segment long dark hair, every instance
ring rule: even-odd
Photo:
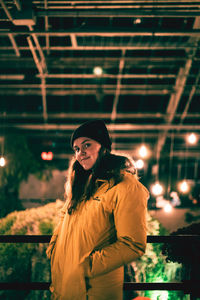
[[[72,212],[76,210],[77,206],[80,202],[89,200],[94,194],[98,188],[97,179],[111,180],[112,178],[114,181],[114,185],[115,185],[122,181],[123,175],[121,171],[123,170],[127,170],[133,174],[136,174],[136,170],[134,166],[134,162],[129,158],[122,156],[111,154],[108,150],[103,147],[101,147],[99,151],[98,158],[94,166],[91,170],[85,170],[74,157],[69,167],[68,172],[66,187],[66,196],[68,203],[68,213],[72,215]]]

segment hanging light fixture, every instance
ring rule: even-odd
[[[173,208],[171,204],[169,203],[165,205],[163,209],[166,213],[170,213],[171,212]]]
[[[5,141],[5,137],[3,136],[4,137],[0,137],[0,149],[1,153],[0,154],[0,167],[4,167],[6,164],[6,160],[4,156],[4,151]]]
[[[155,196],[159,196],[159,195],[163,194],[163,192],[164,190],[162,185],[158,182],[156,182],[156,183],[152,185],[151,190],[153,195]]]
[[[189,144],[194,145],[197,143],[197,135],[194,133],[192,133],[187,136],[187,140]]]
[[[136,168],[138,169],[142,169],[144,166],[144,161],[141,159],[140,159],[136,161]]]
[[[145,158],[148,156],[148,150],[146,146],[144,145],[142,145],[139,149],[139,153],[140,157]]]
[[[4,156],[0,157],[0,167],[4,167],[6,165],[6,161],[4,157],[2,157]]]
[[[98,76],[101,76],[103,73],[103,71],[101,67],[97,66],[93,69],[93,73]]]
[[[141,19],[139,18],[135,18],[133,21],[134,24],[140,24],[141,23]]]
[[[184,181],[180,182],[178,187],[179,187],[180,192],[185,193],[189,192],[190,188],[190,187],[186,180],[182,180]]]

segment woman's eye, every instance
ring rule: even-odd
[[[88,142],[86,145],[85,143],[85,148],[87,149],[90,145]]]
[[[80,149],[78,148],[76,148],[74,149],[75,153],[78,153]]]

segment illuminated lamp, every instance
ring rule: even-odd
[[[50,150],[50,152],[42,152],[41,154],[41,158],[44,160],[49,160],[49,161],[53,159],[53,154]]]
[[[134,19],[133,23],[136,24],[140,24],[141,23],[141,19],[139,18],[135,18],[137,19]]]
[[[136,164],[136,168],[138,169],[142,169],[144,166],[144,161],[142,159],[138,159],[140,160],[137,160],[135,164]]]
[[[166,213],[170,213],[172,210],[172,205],[169,203],[165,205],[163,209]]]
[[[140,157],[145,158],[147,157],[148,153],[147,147],[144,145],[142,145],[139,149],[139,153]]]
[[[93,73],[98,76],[101,76],[103,72],[102,68],[98,66],[93,69]]]
[[[156,183],[152,185],[151,190],[153,195],[158,196],[162,194],[163,193],[163,189],[162,185],[158,182],[156,182]]]
[[[185,179],[184,182],[183,180],[180,184],[179,182],[179,189],[182,193],[186,193],[189,192],[190,188],[189,185]]]
[[[197,143],[197,135],[194,133],[192,133],[187,136],[187,140],[189,144],[193,145]]]
[[[6,163],[6,161],[4,157],[2,157],[4,156],[0,157],[0,167],[4,167]]]

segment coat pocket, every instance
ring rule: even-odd
[[[67,267],[66,269],[66,273],[65,270],[63,276],[62,280],[61,295],[61,299],[66,300],[71,300],[71,299],[75,300],[86,299],[87,290],[86,287],[86,281],[83,269],[81,266],[79,266],[75,269],[70,271]]]

